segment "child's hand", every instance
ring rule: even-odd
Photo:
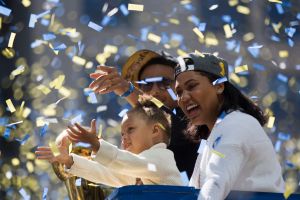
[[[101,71],[100,72],[90,73],[90,78],[96,79],[89,85],[89,88],[93,89],[96,93],[102,94],[106,94],[111,92],[115,92],[115,94],[120,95],[121,95],[128,90],[130,85],[129,84],[124,78],[122,78],[115,67],[102,66],[98,66],[97,69]]]
[[[99,150],[100,146],[99,140],[97,136],[96,135],[96,121],[94,118],[91,122],[91,125],[90,129],[83,128],[83,127],[76,123],[75,122],[75,126],[68,126],[67,133],[68,131],[68,138],[73,142],[77,142],[81,141],[82,142],[89,143],[91,146],[93,152],[97,152]]]

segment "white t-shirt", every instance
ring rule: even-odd
[[[265,192],[284,192],[284,182],[282,176],[282,171],[272,144],[270,140],[257,120],[253,117],[239,111],[233,111],[225,116],[223,120],[215,125],[207,141],[202,140],[199,150],[199,154],[195,166],[193,174],[190,181],[190,185],[201,189],[198,199],[205,200],[220,200],[225,198],[231,190]]]

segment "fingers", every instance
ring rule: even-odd
[[[96,133],[96,121],[94,118],[91,122],[91,133]]]
[[[89,131],[81,126],[77,123],[75,123],[76,128],[80,131],[79,134],[81,134],[85,133],[85,134],[89,132]]]
[[[106,82],[107,85],[107,81],[113,79],[115,75],[116,74],[108,74],[106,75],[100,76],[92,82],[89,86],[89,88],[93,89],[93,88],[97,86],[100,87]]]

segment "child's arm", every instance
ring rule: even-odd
[[[73,154],[71,154],[73,158],[74,162],[74,163],[68,171],[70,173],[79,177],[81,177],[93,182],[102,184],[114,187],[120,187],[126,185],[131,185],[135,184],[136,179],[132,177],[121,174],[117,172],[115,172],[104,166],[94,161],[88,159],[84,157]]]

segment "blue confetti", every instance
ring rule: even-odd
[[[21,146],[22,144],[23,146],[30,137],[29,133],[28,135],[27,133],[23,138],[24,139],[16,139],[16,141],[20,142]]]
[[[281,147],[282,142],[283,141],[277,140],[275,144],[275,148],[274,146],[276,152],[279,152]]]
[[[80,113],[79,115],[70,120],[71,124],[73,124],[78,123],[78,124],[82,122],[83,120],[82,121],[82,116]]]
[[[124,116],[128,111],[128,109],[124,109],[117,115],[120,117],[124,117]]]
[[[50,23],[50,21],[46,19],[42,18],[40,22],[43,26],[48,26]]]
[[[105,15],[101,22],[101,25],[104,26],[105,26],[110,22],[111,18],[112,17],[106,16]]]
[[[289,28],[285,28],[285,32],[289,37],[293,37],[293,36],[296,31],[296,29],[291,27],[287,27]]]
[[[176,109],[172,109],[174,110],[172,111],[175,116],[177,112],[176,113]]]
[[[288,81],[288,77],[280,73],[277,75],[277,79],[281,81],[286,83]]]
[[[293,47],[294,45],[294,41],[292,39],[288,38],[288,43],[290,47]]]
[[[240,66],[243,60],[242,56],[239,56],[236,60],[234,65],[236,66]]]
[[[173,88],[168,88],[167,90],[171,97],[174,101],[177,101],[177,97],[175,93],[172,89]]]
[[[286,166],[290,168],[294,168],[296,166],[290,161],[286,160],[285,165],[286,163]]]
[[[222,136],[222,135],[218,137],[217,137],[213,143],[212,147],[214,150],[216,146],[220,143]]]
[[[37,23],[37,15],[33,14],[31,14],[30,17],[30,19],[28,27],[30,28],[34,28],[35,26],[36,21]]]
[[[178,43],[182,43],[182,42],[184,38],[181,34],[173,33],[171,35],[171,40],[174,40],[180,42]]]
[[[195,23],[193,24],[197,26],[201,23],[200,22],[199,18],[193,15],[191,16],[189,16],[189,20],[193,23]]]
[[[126,16],[130,13],[129,12],[127,8],[124,4],[121,4],[120,7],[120,9],[124,16]]]
[[[41,45],[42,43],[43,45],[43,41],[41,40],[37,40],[31,43],[31,48],[35,48]]]
[[[287,133],[279,132],[278,135],[278,139],[285,141],[290,140],[291,136],[291,135]]]
[[[300,13],[297,14],[297,19],[300,20]]]
[[[249,47],[247,48],[249,52],[253,57],[257,58],[259,56],[260,50],[259,48],[255,48]]]
[[[45,187],[42,195],[42,200],[46,200],[47,198],[48,189],[49,188]]]
[[[8,123],[9,119],[5,117],[0,117],[0,126],[3,126]]]
[[[140,37],[141,41],[147,41],[147,37],[149,32],[149,28],[148,27],[144,27],[146,28],[143,28],[140,30],[141,34],[141,39]]]
[[[52,40],[56,38],[55,34],[51,33],[45,33],[47,34],[43,34],[43,39],[46,41]]]
[[[90,92],[89,95],[91,103],[94,104],[98,103],[98,101],[95,93],[94,92]]]
[[[284,12],[283,8],[281,4],[276,4],[276,8],[278,13],[281,14],[285,13]]]
[[[233,50],[236,46],[237,43],[236,40],[228,40],[230,41],[226,41],[226,49],[229,50]]]
[[[75,185],[77,186],[81,186],[81,178],[77,178],[79,179],[76,179]]]
[[[254,63],[253,66],[256,70],[263,71],[267,70],[266,69],[265,66],[264,66],[260,64]]]
[[[198,29],[202,32],[204,32],[206,28],[206,23],[200,23],[198,27]]]
[[[151,78],[146,78],[144,81],[148,83],[153,82],[159,82],[163,80],[163,77],[149,77]]]
[[[53,48],[54,50],[58,51],[66,49],[68,47],[63,43]]]
[[[40,133],[41,138],[42,137],[46,134],[48,129],[48,125],[46,124],[41,128]]]
[[[9,16],[11,12],[11,9],[4,7],[0,5],[0,14],[2,14],[6,16]]]
[[[161,43],[164,44],[168,43],[169,42],[169,38],[167,34],[168,33],[163,32],[162,34],[161,32]]]
[[[30,200],[30,194],[29,196],[23,188],[22,187],[19,191],[19,192],[23,198],[25,200]]]
[[[230,15],[223,15],[222,18],[223,22],[230,23],[232,19]]]
[[[88,25],[88,27],[89,27],[99,32],[104,28],[95,23],[91,21],[90,21]]]
[[[272,35],[271,38],[272,41],[279,42],[280,40],[280,38],[274,35]]]
[[[8,140],[10,137],[11,132],[11,128],[7,127],[6,127],[4,132],[3,137]]]

